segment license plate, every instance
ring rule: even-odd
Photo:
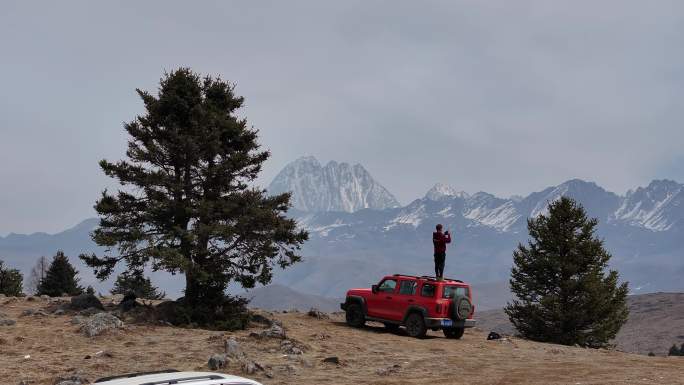
[[[441,326],[445,327],[449,327],[453,326],[453,322],[454,321],[446,319],[448,320],[441,320]]]

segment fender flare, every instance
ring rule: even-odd
[[[419,313],[425,318],[427,317],[428,313],[427,309],[421,306],[416,305],[412,305],[407,308],[403,318],[402,323],[405,323],[408,317],[411,313]]]
[[[365,298],[361,296],[351,295],[352,296],[347,296],[345,302],[347,304],[357,304],[361,305],[364,316],[367,316],[368,312],[367,311],[367,304]]]

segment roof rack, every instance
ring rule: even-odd
[[[437,278],[433,276],[423,275],[424,276],[419,276],[404,274],[393,274],[393,276],[397,276],[414,278],[421,279],[425,279],[433,281],[437,281]],[[446,280],[453,281],[461,283],[463,283],[463,281],[461,280],[444,277],[443,279]]]
[[[400,274],[396,273],[398,274],[393,274],[393,276],[412,277],[410,278],[424,278],[420,276],[419,276],[404,274]]]
[[[121,375],[105,377],[96,380],[94,383],[99,383],[119,379],[132,378],[140,376],[157,374],[176,373],[180,371],[173,369],[167,369],[165,370],[145,372],[132,373]]]

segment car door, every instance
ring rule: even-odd
[[[399,289],[393,301],[391,319],[401,321],[409,307],[410,306],[416,303],[415,300],[418,284],[417,280],[413,279],[402,279],[399,283]]]
[[[393,302],[398,286],[398,279],[389,279],[389,278],[379,282],[377,292],[371,294],[367,300],[367,308],[368,316],[385,319],[393,319],[390,318],[393,311],[390,307],[394,306]]]

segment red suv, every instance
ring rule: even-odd
[[[383,323],[389,330],[395,330],[404,325],[409,336],[416,337],[423,337],[428,329],[437,330],[441,329],[447,338],[459,339],[463,336],[465,328],[474,327],[476,322],[473,318],[474,308],[472,301],[472,291],[469,285],[459,280],[450,279],[438,280],[433,277],[396,274],[383,278],[377,285],[373,285],[371,289],[351,289],[347,293],[345,302],[340,306],[346,312],[346,324],[355,327],[363,327],[366,321],[375,321]]]

